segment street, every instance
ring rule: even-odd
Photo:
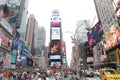
[[[100,80],[100,78],[98,77],[85,77],[87,78],[83,77],[84,78],[79,80]]]

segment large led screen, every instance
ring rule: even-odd
[[[18,19],[19,17],[20,12],[21,8],[20,9],[21,5],[21,1],[23,0],[6,0],[6,4],[4,4],[0,5],[1,10],[0,10],[5,20],[9,22],[12,27],[15,27]]]
[[[119,22],[115,22],[105,33],[103,36],[104,44],[104,50],[107,50],[112,48],[119,44],[120,44],[120,27],[118,23]]]
[[[50,55],[50,59],[54,60],[55,59],[61,59],[61,55]]]
[[[64,41],[63,40],[61,47],[62,45],[62,55],[66,55],[66,46]]]
[[[57,68],[61,66],[61,62],[57,61],[53,61],[50,63],[50,67],[54,67]]]
[[[50,45],[51,47],[50,46],[51,52],[51,54],[60,54],[60,40],[52,40]]]
[[[96,23],[92,29],[90,29],[88,33],[87,32],[89,46],[92,46],[96,43],[100,41],[101,41],[102,37],[103,33],[104,34],[102,25],[100,21]]]
[[[117,18],[120,19],[120,0],[112,0],[113,2],[113,4]]]
[[[51,39],[54,40],[59,39],[60,41],[60,28],[59,27],[55,28],[53,26],[52,31],[52,35]]]
[[[61,22],[59,21],[52,21],[51,23],[51,27],[60,27],[61,26]]]
[[[67,63],[66,56],[62,56],[62,63]]]
[[[51,20],[54,21],[59,21],[60,20],[59,16],[52,16]]]

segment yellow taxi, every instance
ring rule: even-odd
[[[100,79],[103,80],[120,80],[120,73],[118,73],[115,69],[107,68],[102,68],[104,69],[100,69]]]

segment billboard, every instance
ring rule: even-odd
[[[59,10],[53,10],[52,12],[52,16],[59,16]]]
[[[62,56],[62,62],[63,64],[67,63],[66,56]]]
[[[20,8],[22,7],[20,7],[21,5],[21,1],[23,0],[6,0],[6,3],[5,4],[1,4],[0,6],[1,10],[0,10],[2,14],[6,21],[8,21],[8,24],[9,22],[11,26],[14,27],[16,26],[18,20]]]
[[[62,55],[66,55],[66,45],[64,41],[63,41],[61,45],[62,49]]]
[[[112,48],[119,44],[120,44],[120,27],[118,23],[119,22],[114,22],[114,24],[109,28],[108,29],[103,36],[103,38],[104,44],[103,42],[104,46],[104,50],[107,51],[107,50]]]
[[[51,60],[56,59],[61,59],[61,55],[50,55],[50,59],[53,59]]]
[[[6,29],[12,36],[13,29],[7,21],[2,17],[1,18],[2,15],[0,13],[0,27],[1,25],[4,29],[5,27],[5,31]]]
[[[59,61],[53,61],[50,63],[50,67],[60,68],[61,66],[61,62]]]
[[[59,21],[51,21],[51,27],[60,27],[61,26],[61,22]]]
[[[10,56],[11,64],[16,64],[17,56],[17,50],[14,49],[11,53]]]
[[[54,21],[60,21],[60,17],[58,16],[52,16],[51,20]]]
[[[113,2],[113,4],[117,18],[120,19],[120,0],[112,0]]]
[[[52,40],[50,45],[51,53],[52,54],[60,54],[60,40]]]
[[[103,27],[100,21],[98,21],[91,30],[89,30],[88,34],[87,32],[89,46],[93,46],[98,42],[100,42],[104,33],[103,31]]]
[[[1,41],[2,45],[3,45],[7,47],[9,46],[8,42],[9,44],[9,39],[0,29],[0,38],[2,42]]]
[[[4,68],[10,68],[11,66],[10,54],[8,53],[6,53],[4,60]]]
[[[58,28],[52,28],[52,35],[51,39],[54,40],[59,39],[60,41],[60,28],[56,27]]]

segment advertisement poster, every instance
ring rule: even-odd
[[[104,44],[104,50],[107,50],[112,48],[119,44],[120,44],[120,28],[118,22],[115,22],[105,33],[103,36]]]
[[[61,22],[59,21],[52,21],[51,23],[51,27],[60,27],[61,26]]]
[[[87,32],[89,46],[94,46],[94,44],[101,41],[102,37],[103,33],[104,34],[102,25],[100,21],[98,21],[91,30],[89,30],[88,34]]]
[[[9,40],[7,36],[0,30],[0,37],[2,42],[0,43],[3,45],[7,47],[8,47],[8,44]]]
[[[4,68],[10,68],[11,66],[10,54],[8,53],[6,53],[4,61]]]
[[[66,45],[64,41],[62,43],[62,55],[66,55]]]
[[[60,40],[60,28],[52,28],[52,40],[57,40],[55,39]]]
[[[0,7],[3,9],[1,9],[3,17],[4,17],[7,22],[8,20],[8,24],[9,22],[11,26],[15,27],[19,16],[20,6],[22,0],[6,0],[6,4],[1,4]]]
[[[115,11],[117,18],[120,19],[120,0],[112,0]]]
[[[59,68],[61,66],[61,62],[51,62],[50,68],[51,67]]]
[[[16,64],[17,56],[17,50],[14,49],[11,53],[10,57],[11,63],[12,64]]]
[[[52,40],[51,45],[51,54],[60,54],[60,40]]]
[[[66,56],[62,56],[62,63],[65,63],[63,64],[67,63]]]
[[[57,59],[61,59],[61,55],[50,55],[50,59],[52,60]]]

